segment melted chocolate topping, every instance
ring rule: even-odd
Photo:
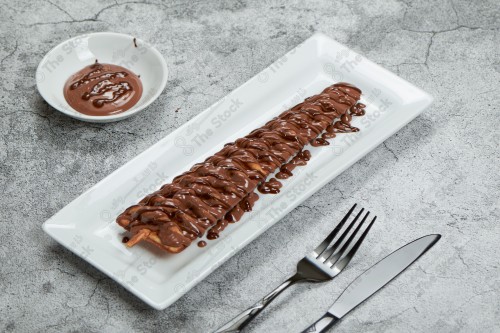
[[[286,179],[294,175],[292,172],[294,170],[296,166],[303,166],[307,164],[307,161],[309,161],[311,157],[311,155],[310,151],[306,150],[302,151],[301,151],[287,163],[283,165],[280,167],[280,171],[276,174],[276,178],[281,179]]]
[[[360,104],[356,104],[362,94],[359,89],[347,83],[339,83],[325,89],[322,93],[308,98],[303,102],[286,111],[246,136],[224,146],[224,148],[203,162],[195,164],[190,170],[178,176],[169,184],[164,185],[157,191],[147,196],[136,205],[130,207],[117,217],[117,223],[135,235],[145,228],[152,233],[147,240],[170,252],[176,253],[181,251],[195,239],[207,233],[207,239],[217,239],[221,231],[230,223],[238,221],[246,211],[250,211],[258,197],[254,190],[258,187],[262,193],[278,193],[281,184],[275,177],[266,182],[267,177],[279,169],[276,178],[283,179],[290,177],[294,168],[300,165],[305,165],[312,155],[302,148],[315,140],[325,131],[331,134],[352,132],[358,130],[350,125],[351,115],[359,115],[363,110]]]
[[[244,212],[252,211],[253,206],[258,199],[258,194],[251,192],[247,197],[243,198],[241,202],[225,215],[225,217],[217,222],[208,232],[207,239],[212,240],[217,239],[221,231],[225,229],[229,223],[234,223],[240,220]]]
[[[258,187],[259,192],[265,194],[276,194],[280,192],[280,188],[282,187],[282,183],[277,180],[276,178],[271,178],[270,180],[260,184]]]
[[[79,112],[84,114],[96,116],[102,116],[114,114],[126,111],[136,104],[139,100],[142,94],[142,84],[138,76],[126,69],[122,67],[114,65],[98,63],[96,59],[96,63],[84,68],[70,77],[67,81],[64,88],[64,96],[69,105]]]
[[[312,146],[316,147],[329,145],[329,142],[327,141],[322,137],[321,138],[317,138],[312,141],[311,144]]]

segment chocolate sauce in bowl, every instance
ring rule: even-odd
[[[98,63],[97,61],[93,64],[85,67],[81,70],[70,76],[64,87],[64,95],[66,100],[71,107],[77,111],[84,114],[94,116],[105,116],[123,112],[131,108],[140,100],[143,90],[141,81],[139,77],[129,70],[123,67],[115,65]]]

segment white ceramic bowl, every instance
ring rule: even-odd
[[[158,97],[166,86],[168,75],[167,65],[163,57],[154,47],[138,38],[134,42],[134,37],[129,35],[107,32],[102,32],[78,36],[70,39],[54,47],[41,61],[36,72],[37,87],[41,95],[52,107],[69,116],[81,120],[91,122],[110,122],[124,119],[133,115],[144,109]],[[80,113],[75,110],[66,102],[63,92],[64,85],[69,76],[86,66],[94,63],[97,58],[100,63],[109,63],[125,67],[140,76],[143,86],[143,93],[137,104],[125,112],[106,116],[91,116]]]

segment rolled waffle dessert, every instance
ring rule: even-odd
[[[146,241],[172,253],[178,253],[186,248],[196,239],[208,232],[208,239],[215,239],[228,223],[238,221],[246,211],[250,211],[258,196],[254,191],[258,187],[261,193],[277,193],[281,184],[274,178],[266,182],[269,175],[278,171],[275,177],[283,179],[291,176],[293,168],[298,165],[304,165],[310,156],[310,152],[302,150],[306,144],[317,146],[329,144],[325,139],[332,138],[337,134],[357,131],[350,123],[352,116],[364,115],[363,105],[358,102],[362,92],[357,88],[347,83],[338,83],[324,89],[320,94],[308,98],[303,102],[286,111],[246,136],[224,146],[220,151],[209,157],[204,162],[195,164],[190,170],[174,178],[172,182],[164,185],[158,190],[142,199],[139,203],[128,208],[116,218],[117,223],[133,235],[125,244],[130,247],[141,241]]]

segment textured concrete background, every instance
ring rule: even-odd
[[[161,332],[204,332],[221,324],[290,275],[297,260],[310,250],[355,201],[375,210],[381,218],[348,271],[334,282],[317,285],[300,285],[287,292],[247,328],[249,332],[297,332],[328,309],[333,299],[353,278],[378,259],[408,241],[427,233],[440,233],[444,236],[434,249],[391,284],[334,328],[336,332],[368,331],[373,332],[500,332],[499,203],[499,87],[499,1],[310,1],[247,1],[207,3],[186,1],[165,3],[132,1],[1,1],[0,17],[0,112],[1,223],[0,262],[0,331],[9,332]],[[165,311],[152,310],[113,281],[51,240],[40,228],[43,222],[89,187],[257,73],[310,35],[320,30],[434,95],[436,101],[430,109],[333,181],[248,246]],[[66,38],[93,31],[112,31],[128,33],[152,42],[166,58],[171,72],[168,87],[146,113],[115,124],[97,125],[72,120],[49,107],[35,90],[35,68],[46,52]]]

